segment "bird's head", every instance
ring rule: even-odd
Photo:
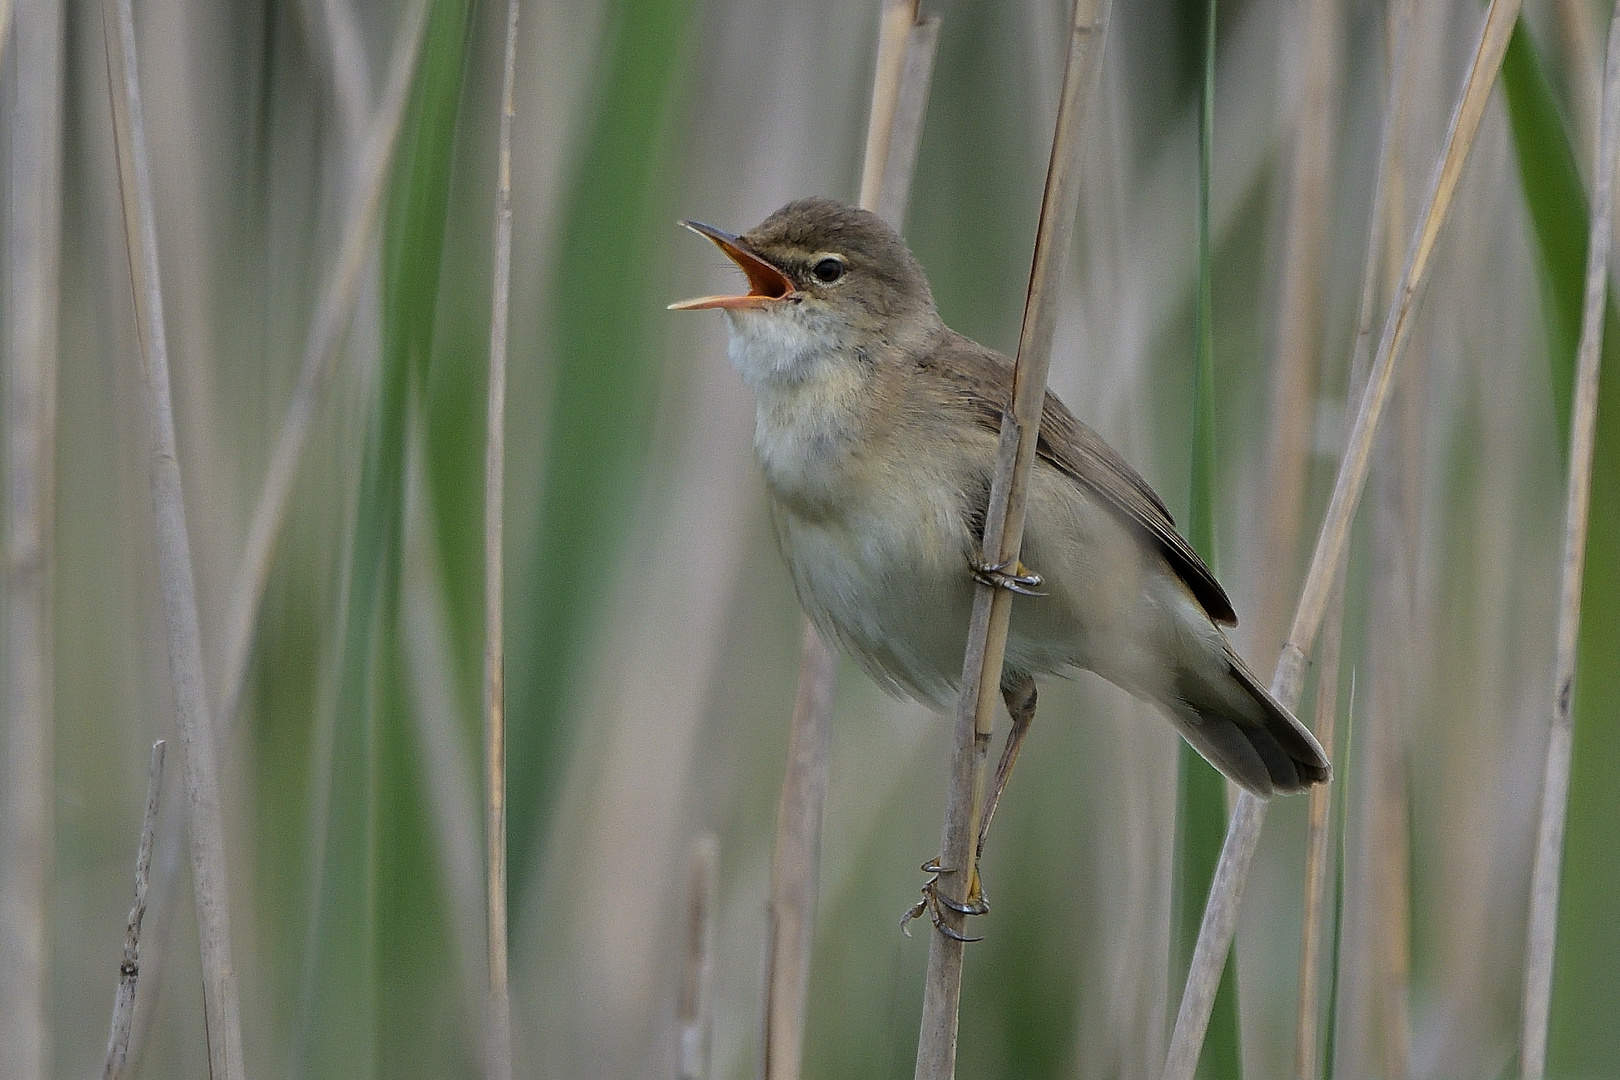
[[[937,319],[926,276],[900,236],[876,214],[824,198],[806,198],[788,204],[740,237],[692,220],[680,223],[712,241],[745,272],[749,287],[746,294],[701,297],[670,305],[672,310],[719,309],[726,313],[732,333],[735,360],[740,340],[746,352],[766,352],[744,368],[764,362],[784,375],[802,366],[805,353],[848,353],[901,342]]]

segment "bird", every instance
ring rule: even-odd
[[[1088,670],[1157,707],[1196,751],[1231,781],[1260,797],[1299,792],[1331,778],[1330,764],[1318,741],[1259,681],[1223,633],[1237,621],[1231,601],[1204,561],[1178,531],[1165,503],[1128,463],[1049,390],[1045,397],[1019,565],[988,566],[981,548],[1000,426],[1010,402],[1013,361],[944,325],[925,272],[901,236],[876,214],[824,197],[791,201],[741,236],[693,220],[679,223],[716,244],[747,276],[746,294],[701,297],[669,305],[674,310],[718,309],[726,317],[729,361],[756,397],[754,447],[766,481],[774,533],[800,604],[823,639],[834,641],[885,690],[947,712],[955,706],[974,591],[980,582],[1015,593],[1000,688],[1013,723],[981,816],[980,846],[1036,710],[1036,679]]]

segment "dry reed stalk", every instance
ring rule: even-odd
[[[1435,243],[1447,218],[1460,175],[1496,79],[1520,5],[1519,0],[1492,0],[1413,236],[1342,460],[1289,634],[1273,676],[1272,693],[1287,709],[1296,709],[1302,692],[1307,656],[1320,629],[1367,474],[1374,440],[1409,333],[1416,300],[1427,279]],[[1190,1080],[1197,1063],[1221,969],[1230,946],[1243,889],[1265,815],[1266,801],[1244,792],[1236,803],[1210,895],[1167,1056],[1164,1080]]]
[[[134,902],[127,919],[126,936],[103,1070],[103,1080],[116,1080],[123,1075],[131,1032],[139,971],[139,939],[147,902],[147,890],[157,812],[160,798],[166,742],[158,739],[151,748],[146,798],[136,860]]]
[[[415,0],[405,14],[389,65],[384,90],[356,160],[335,259],[329,271],[306,338],[298,375],[247,535],[226,615],[219,718],[223,730],[232,731],[251,653],[254,629],[278,540],[305,447],[357,301],[421,47],[429,10],[426,0]]]
[[[1361,398],[1369,365],[1374,313],[1385,260],[1381,259],[1387,240],[1398,232],[1398,148],[1404,111],[1406,63],[1410,38],[1411,2],[1397,3],[1390,17],[1389,95],[1381,134],[1356,330],[1346,393],[1347,407]],[[1323,938],[1324,902],[1328,866],[1332,785],[1313,786],[1309,796],[1306,848],[1306,872],[1296,1036],[1295,1072],[1298,1080],[1316,1080],[1320,1065],[1317,1028],[1321,1018],[1319,969]],[[1335,568],[1318,659],[1317,703],[1313,730],[1331,760],[1335,760],[1337,697],[1348,548],[1344,549]]]
[[[57,326],[59,314],[62,186],[63,4],[47,0],[27,5],[13,23],[15,46],[0,61],[15,65],[7,119],[8,167],[5,200],[3,362],[3,541],[0,616],[0,686],[4,686],[0,722],[0,944],[0,1047],[5,1047],[5,1075],[23,1080],[41,1080],[52,1075],[51,951],[55,837],[53,597],[56,471]],[[0,49],[11,36],[0,18]]]
[[[895,124],[906,66],[906,58],[913,28],[918,22],[920,0],[884,0],[880,20],[879,37],[861,183],[858,201],[863,208],[875,210],[883,190],[891,148],[891,135]]]
[[[1594,171],[1582,329],[1578,352],[1569,452],[1564,544],[1551,718],[1532,878],[1523,992],[1520,1073],[1523,1080],[1540,1080],[1545,1071],[1552,975],[1556,938],[1561,863],[1571,765],[1573,733],[1572,711],[1586,546],[1613,207],[1613,179],[1620,148],[1620,11],[1617,7],[1610,23],[1598,151]]]
[[[1270,646],[1281,636],[1288,592],[1294,585],[1315,416],[1315,373],[1321,348],[1322,301],[1333,151],[1342,35],[1339,5],[1333,0],[1310,0],[1302,5],[1302,47],[1292,56],[1303,95],[1295,122],[1294,150],[1287,207],[1267,440],[1260,543],[1261,563],[1269,572],[1260,575],[1252,639]]]
[[[1080,132],[1104,37],[1108,0],[1075,0],[1070,21],[1064,75],[1010,395],[1010,411],[1004,412],[982,543],[987,558],[1000,565],[1017,565],[1047,381],[1062,273],[1067,263],[1078,203]],[[1012,593],[981,584],[977,589],[968,632],[938,866],[946,868],[936,885],[951,902],[963,903],[976,873],[976,845],[985,787],[987,761],[1011,612]],[[950,1080],[954,1074],[964,943],[964,915],[942,904],[940,931],[931,935],[915,1072],[916,1080]]]
[[[828,778],[830,718],[838,658],[807,622],[802,636],[800,672],[789,733],[788,755],[777,810],[768,911],[768,944],[762,1073],[766,1080],[796,1080],[801,1070],[816,903],[819,891],[820,843]]]
[[[236,976],[232,965],[223,813],[220,799],[212,718],[207,704],[195,585],[174,429],[152,186],[141,107],[131,0],[104,0],[102,11],[119,187],[152,444],[152,490],[160,587],[183,764],[196,913],[199,932],[210,1077],[214,1080],[240,1080],[245,1074]]]
[[[715,950],[714,931],[718,868],[718,842],[714,833],[705,833],[695,838],[691,846],[687,896],[686,945],[676,1013],[677,1025],[677,1080],[706,1080],[709,1075],[713,1020],[712,988]]]
[[[488,984],[487,1076],[494,1080],[511,1080],[513,1073],[508,966],[506,828],[506,734],[505,730],[503,544],[506,373],[512,246],[511,173],[512,126],[515,113],[515,74],[519,0],[508,0],[500,118],[486,438],[484,528],[485,566],[484,738]]]
[[[1321,1075],[1319,1041],[1322,934],[1330,828],[1331,784],[1319,784],[1312,788],[1308,810],[1302,940],[1296,1029],[1295,1080],[1316,1080]],[[1331,760],[1334,756],[1344,593],[1344,567],[1341,562],[1329,603],[1330,616],[1324,628],[1318,660],[1317,700],[1313,730]]]
[[[765,1080],[796,1080],[801,1072],[810,962],[820,877],[820,851],[827,785],[832,704],[838,659],[807,618],[802,623],[800,672],[790,724],[788,757],[778,803],[768,903],[769,922],[762,1069]],[[920,137],[938,29],[938,17],[918,22],[918,0],[886,0],[882,13],[859,203],[901,229]]]

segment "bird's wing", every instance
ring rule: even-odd
[[[1206,564],[1178,531],[1164,502],[1119,453],[1076,417],[1049,391],[1045,397],[1037,456],[1101,499],[1158,545],[1165,558],[1214,622],[1235,626],[1237,619],[1229,598]],[[949,340],[918,362],[943,382],[969,415],[989,430],[998,432],[1011,389],[1013,368],[1010,360],[954,333]]]

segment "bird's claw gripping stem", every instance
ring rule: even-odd
[[[983,584],[1028,597],[1042,597],[1048,594],[1038,590],[1044,580],[1041,575],[1032,571],[1021,563],[1011,560],[997,564],[988,564],[981,556],[970,559],[970,570],[975,580]]]
[[[965,916],[988,914],[989,905],[977,873],[973,874],[966,901],[957,901],[941,893],[937,885],[941,875],[956,872],[951,868],[943,868],[936,858],[923,863],[921,870],[931,875],[921,889],[922,896],[903,916],[900,922],[901,932],[910,937],[909,923],[926,913],[937,930],[945,937],[964,943],[981,941],[981,937],[963,935],[945,923],[944,908]]]

